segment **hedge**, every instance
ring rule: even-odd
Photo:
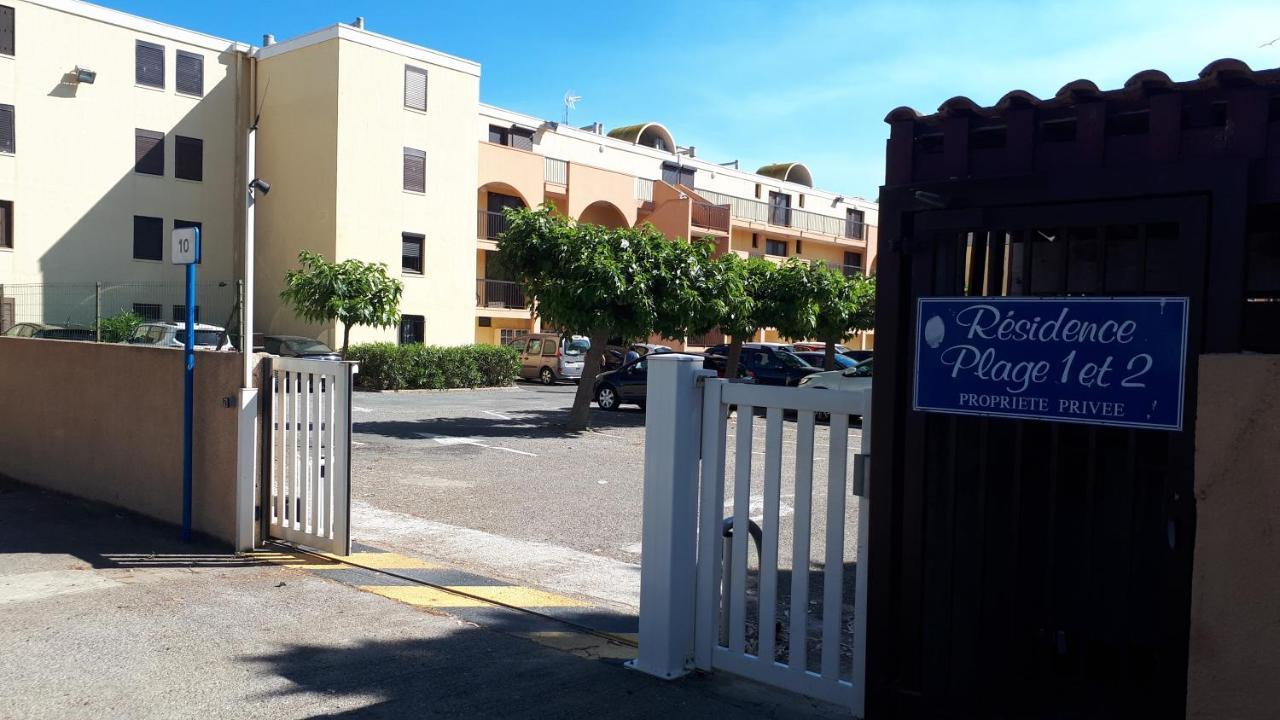
[[[493,345],[475,345],[448,347],[386,343],[352,345],[348,353],[348,359],[359,363],[359,372],[356,377],[357,386],[374,390],[473,388],[511,385],[519,375],[519,355],[513,348]]]

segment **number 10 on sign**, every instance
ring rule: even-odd
[[[171,254],[172,264],[187,265],[199,263],[200,259],[200,232],[198,228],[191,227],[187,228],[175,228],[172,233]]]

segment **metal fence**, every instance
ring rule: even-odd
[[[185,322],[185,285],[180,282],[101,282],[72,283],[0,284],[0,334],[23,323],[77,331],[77,337],[98,337],[97,330],[113,317],[132,312],[146,322]],[[233,342],[237,342],[240,330],[241,281],[201,281],[196,288],[196,316],[198,322],[225,328]]]

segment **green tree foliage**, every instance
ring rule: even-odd
[[[762,328],[774,326],[778,310],[774,289],[776,265],[760,258],[743,259],[733,253],[727,253],[711,261],[718,267],[706,291],[720,300],[710,309],[717,313],[715,325],[731,338],[726,366],[726,377],[736,377],[741,355],[742,343]]]
[[[305,321],[313,323],[342,322],[343,328],[342,356],[346,358],[351,327],[358,325],[392,328],[399,324],[399,306],[403,288],[402,282],[389,276],[385,264],[367,263],[352,259],[334,263],[327,262],[320,254],[304,250],[299,253],[298,260],[303,269],[287,271],[281,298],[290,304],[296,314]]]
[[[569,422],[570,430],[588,427],[593,380],[609,337],[647,338],[654,332],[666,337],[679,337],[715,326],[714,307],[718,300],[702,290],[714,272],[707,243],[671,241],[651,226],[614,229],[574,222],[557,213],[551,205],[538,209],[508,209],[509,228],[499,239],[498,263],[536,300],[537,311],[544,324],[570,334],[586,335],[592,344],[584,361],[586,370],[579,385]]]
[[[144,321],[141,316],[131,311],[124,311],[101,319],[98,324],[97,329],[99,342],[110,343],[119,343],[128,341],[133,335],[136,330]]]
[[[834,369],[835,346],[856,332],[868,330],[874,326],[874,280],[861,276],[846,277],[842,272],[822,262],[806,264],[792,258],[778,268],[772,289],[776,310],[774,325],[783,337],[795,339],[814,338],[826,343],[824,363],[826,369]]]

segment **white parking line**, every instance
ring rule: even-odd
[[[537,457],[537,454],[505,447],[484,445],[477,443],[478,446],[488,449],[503,451],[528,456],[533,457]]]
[[[468,437],[459,437],[427,432],[420,432],[417,434],[426,439],[432,439],[437,443],[445,446],[462,445],[469,445],[487,449],[497,450],[507,452],[524,455],[537,458],[536,454],[510,448],[488,445],[478,440]]]
[[[356,412],[372,412],[372,410],[364,407],[352,406],[352,410]]]
[[[493,411],[485,410],[480,411],[482,412],[491,415],[503,420],[512,420],[513,418],[509,416],[499,413]]]
[[[618,440],[626,439],[625,437],[591,430],[588,431],[594,434],[614,439],[620,439]]]

